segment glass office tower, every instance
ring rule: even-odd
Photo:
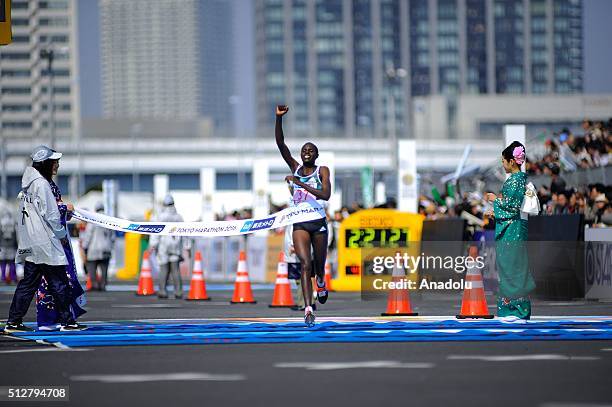
[[[257,0],[256,17],[258,125],[263,129],[271,126],[275,103],[289,103],[292,107],[291,129],[307,134],[358,137],[384,137],[405,133],[411,109],[408,105],[414,96],[447,95],[451,101],[458,94],[569,94],[582,92],[582,0]]]

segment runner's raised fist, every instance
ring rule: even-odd
[[[287,105],[277,105],[276,110],[276,116],[282,116],[288,112],[289,108]]]

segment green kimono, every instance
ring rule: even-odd
[[[529,319],[531,314],[531,305],[528,295],[535,287],[534,281],[529,271],[528,256],[526,245],[527,235],[527,220],[521,219],[521,207],[526,188],[526,174],[520,171],[510,175],[503,185],[501,192],[502,196],[494,201],[494,212],[496,224],[495,234],[496,242],[496,263],[499,276],[499,288],[497,308],[499,317],[514,316],[523,319]]]

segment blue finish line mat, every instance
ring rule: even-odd
[[[612,340],[612,317],[542,317],[530,321],[476,320],[456,320],[449,317],[359,318],[341,318],[320,317],[313,328],[307,328],[301,319],[293,318],[209,319],[181,320],[150,320],[99,322],[88,323],[89,329],[78,332],[41,331],[13,335],[22,338],[60,346],[77,347],[112,346],[235,344],[255,343],[388,342],[465,341],[515,341],[538,340]]]

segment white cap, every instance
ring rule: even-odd
[[[174,200],[172,196],[172,195],[169,194],[165,196],[163,200],[163,205],[166,206],[170,206],[174,205]]]
[[[32,158],[33,162],[42,162],[50,159],[54,160],[58,160],[62,157],[62,153],[57,152],[49,147],[41,145],[34,149],[30,157]]]

